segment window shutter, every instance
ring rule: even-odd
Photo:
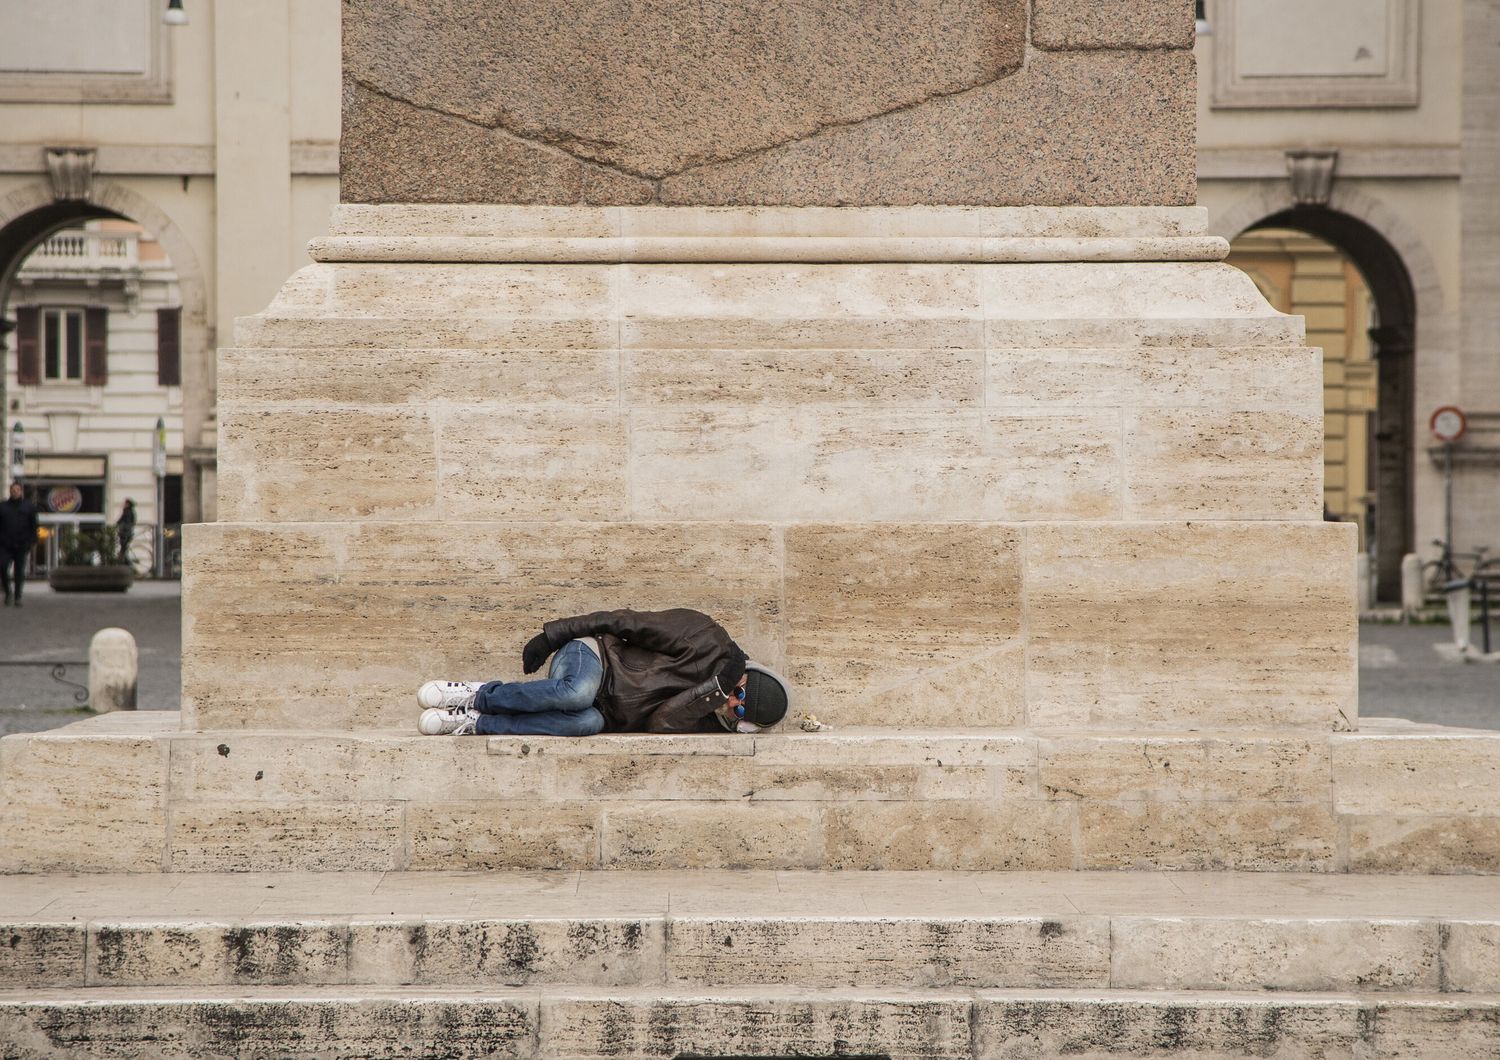
[[[40,381],[40,310],[36,307],[20,307],[16,309],[17,323],[18,385],[38,385]]]
[[[108,310],[104,307],[91,306],[85,309],[85,351],[84,382],[89,385],[106,385],[108,376],[107,355]]]
[[[158,385],[163,386],[178,386],[181,382],[180,328],[181,312],[180,307],[157,309]]]

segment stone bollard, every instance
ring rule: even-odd
[[[1403,614],[1414,615],[1421,609],[1424,601],[1424,593],[1422,584],[1421,559],[1417,554],[1408,553],[1403,558],[1401,564],[1401,602]]]
[[[92,639],[89,652],[89,706],[99,713],[119,710],[133,710],[137,709],[138,653],[134,638],[127,630],[112,627],[99,630]]]
[[[1370,555],[1366,552],[1359,552],[1356,559],[1357,599],[1357,612],[1362,615],[1370,611],[1372,606],[1371,575]]]

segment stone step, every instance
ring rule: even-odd
[[[189,872],[743,868],[747,869],[968,870],[1162,869],[1351,872],[1497,872],[1500,864],[1500,734],[1372,720],[1358,733],[1185,732],[1076,734],[1014,729],[855,729],[770,735],[424,738],[412,732],[182,731],[176,713],[101,716],[51,733],[7,736],[0,744],[0,872]]]
[[[0,986],[119,987],[271,985],[703,987],[796,985],[811,988],[1035,988],[1500,993],[1500,879],[1210,873],[701,873],[394,873],[0,878]]]
[[[1491,1058],[1500,1050],[1500,995],[1385,996],[1329,993],[1158,993],[1112,990],[909,991],[788,989],[491,991],[471,988],[241,988],[230,989],[0,992],[0,1036],[6,1058],[192,1056],[196,1058],[421,1056],[430,1057],[602,1058],[753,1057],[933,1058],[1144,1057],[1410,1058],[1456,1060]]]

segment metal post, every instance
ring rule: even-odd
[[[162,554],[165,540],[163,535],[165,490],[164,485],[166,469],[166,431],[164,419],[159,417],[157,421],[153,438],[153,470],[155,478],[156,516],[154,523],[153,576],[161,579],[164,570]]]
[[[1444,445],[1445,525],[1444,535],[1446,558],[1450,569],[1444,572],[1444,577],[1452,578],[1457,572],[1452,559],[1455,550],[1452,532],[1452,482],[1453,460],[1453,445],[1450,441]]]

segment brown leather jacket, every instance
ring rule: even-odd
[[[726,700],[713,678],[732,652],[740,650],[725,629],[705,614],[685,608],[651,612],[625,609],[599,612],[551,621],[543,627],[549,641],[558,647],[570,640],[588,636],[598,637],[606,668],[596,703],[606,719],[606,732],[695,732],[709,727],[703,724]],[[715,722],[713,731],[723,731]]]

